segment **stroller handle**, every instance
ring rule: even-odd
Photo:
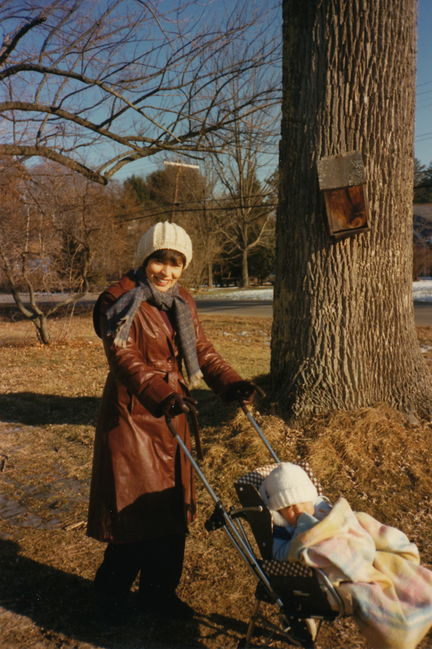
[[[177,441],[177,442],[182,449],[188,459],[191,463],[194,469],[200,478],[211,497],[216,503],[220,502],[218,497],[207,480],[199,465],[198,464],[187,447],[185,443],[178,433],[172,421],[171,417],[165,415],[165,420],[168,428],[173,436]]]
[[[262,430],[255,419],[244,401],[240,401],[239,404],[241,408],[263,442],[270,454],[273,459],[276,463],[281,463],[279,458],[265,436],[264,432]]]
[[[252,550],[249,545],[244,541],[243,536],[233,521],[231,515],[226,511],[217,495],[209,483],[200,467],[194,458],[173,424],[171,417],[165,415],[165,420],[168,428],[173,436],[192,465],[207,491],[215,503],[215,511],[212,517],[216,523],[216,527],[210,526],[208,530],[220,527],[224,527],[226,533],[231,542],[245,561],[253,573],[264,585],[272,601],[278,604],[281,610],[283,609],[283,603],[273,590],[270,583],[269,579],[263,571]]]

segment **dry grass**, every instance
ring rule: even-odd
[[[85,536],[84,527],[91,461],[93,427],[107,367],[99,341],[93,335],[88,313],[73,319],[69,327],[60,319],[53,323],[55,343],[47,348],[36,343],[29,323],[0,321],[0,371],[3,393],[0,397],[0,462],[4,496],[0,503],[0,545],[1,649],[39,648],[44,649],[188,649],[196,646],[205,649],[233,649],[245,631],[245,624],[253,604],[254,580],[222,532],[207,533],[202,524],[214,506],[207,492],[198,484],[199,516],[190,529],[184,574],[179,593],[198,611],[197,619],[190,625],[161,624],[138,614],[129,626],[113,632],[100,627],[93,618],[91,581],[104,547]],[[307,458],[330,498],[344,494],[354,507],[371,513],[383,521],[401,527],[418,545],[424,562],[432,565],[431,532],[431,424],[407,421],[399,414],[384,406],[347,413],[335,413],[311,421],[300,430],[293,421],[288,425],[274,414],[255,414],[271,443],[282,459]],[[233,484],[237,475],[269,460],[268,453],[241,412],[222,404],[203,386],[198,392],[206,456],[202,469],[226,506],[236,503]],[[203,317],[203,325],[218,349],[247,378],[268,373],[270,324],[267,318],[238,323],[234,318]],[[365,646],[351,620],[342,620],[324,629],[317,649],[361,648]],[[423,327],[418,333],[427,357],[431,357],[432,331]],[[426,639],[421,649],[432,646]]]

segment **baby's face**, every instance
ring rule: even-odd
[[[298,518],[302,513],[306,513],[312,515],[314,514],[314,506],[312,502],[308,501],[288,506],[282,509],[278,510],[281,515],[285,518],[290,525],[295,526]]]

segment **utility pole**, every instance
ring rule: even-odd
[[[175,178],[175,186],[174,195],[172,203],[172,207],[171,216],[168,222],[174,222],[175,212],[176,207],[178,203],[179,179],[182,168],[191,168],[199,170],[199,165],[185,163],[181,162],[169,161],[164,161],[164,165],[169,166],[173,166],[177,167],[177,170]]]

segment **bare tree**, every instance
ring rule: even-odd
[[[48,326],[48,318],[60,310],[73,305],[88,291],[90,281],[104,285],[106,276],[112,269],[112,263],[123,256],[123,237],[114,218],[115,209],[113,189],[102,188],[77,174],[60,172],[58,167],[51,163],[32,169],[31,173],[19,164],[12,165],[6,159],[0,167],[0,189],[2,201],[0,212],[0,268],[20,313],[34,324],[39,340],[47,345],[50,341]],[[43,296],[38,295],[39,291],[61,293],[55,303],[43,304]]]
[[[46,313],[38,306],[35,293],[35,282],[41,283],[46,276],[48,258],[43,241],[45,228],[43,223],[30,204],[26,199],[26,187],[29,181],[29,175],[23,167],[17,163],[11,164],[7,159],[0,162],[0,192],[1,198],[0,221],[0,266],[8,287],[21,314],[33,322],[39,339],[46,344],[49,340],[46,325]],[[20,291],[27,291],[28,297],[27,303],[23,298]]]
[[[131,206],[125,220],[136,239],[144,227],[161,220],[168,220],[180,224],[189,232],[193,242],[194,252],[193,258],[184,280],[196,286],[206,280],[212,285],[212,267],[215,259],[221,250],[222,212],[215,209],[213,194],[215,182],[209,166],[203,166],[203,174],[199,165],[193,165],[177,160],[166,160],[164,166],[150,174],[146,178],[134,177],[129,178],[124,182],[125,196]]]
[[[183,203],[177,205],[178,222],[182,224],[191,235],[194,248],[194,253],[192,262],[187,272],[186,278],[194,287],[198,287],[205,282],[209,287],[213,287],[213,271],[214,265],[223,248],[223,235],[226,225],[226,215],[223,210],[218,209],[217,202],[214,198],[216,179],[211,163],[208,159],[202,166],[202,170],[196,170],[194,174],[190,174],[190,191]]]
[[[318,1],[284,0],[284,48],[283,81],[284,89],[280,167],[280,206],[277,225],[277,259],[272,346],[272,376],[275,392],[284,408],[301,416],[332,409],[351,409],[386,402],[400,410],[430,417],[432,406],[431,378],[419,349],[414,322],[412,296],[412,213],[416,0],[351,0]],[[320,158],[351,151],[360,151],[365,161],[370,212],[370,232],[339,240],[331,238],[327,230],[324,206],[318,185],[317,163]]]
[[[19,156],[21,160],[38,155],[58,162],[96,182],[104,183],[126,164],[161,152],[165,154],[175,152],[190,156],[219,149],[222,143],[208,141],[209,134],[227,129],[237,120],[262,109],[278,100],[278,92],[273,82],[263,83],[258,93],[244,93],[242,102],[233,107],[228,104],[223,90],[234,79],[241,79],[245,88],[251,74],[274,64],[279,55],[278,39],[274,38],[277,25],[271,22],[272,10],[259,10],[259,2],[239,2],[198,3],[182,0],[171,4],[165,15],[153,0],[107,1],[79,0],[27,0],[18,4],[13,0],[1,0],[0,19],[7,35],[0,50],[0,114],[4,120],[0,136],[0,155]],[[231,57],[233,40],[236,45],[236,59]]]
[[[432,268],[432,252],[430,244],[425,243],[424,245],[414,245],[413,250],[413,280],[417,280],[421,277],[430,276]]]
[[[275,196],[271,173],[274,168],[277,149],[276,134],[278,132],[279,112],[275,110],[267,112],[263,111],[233,124],[226,142],[224,153],[211,158],[221,189],[217,202],[219,208],[226,209],[225,227],[223,233],[223,241],[224,255],[230,259],[241,259],[242,286],[249,286],[249,261],[251,254],[259,249],[272,247],[273,243],[272,233],[274,228]],[[240,100],[235,84],[232,84],[232,100],[234,104]],[[267,175],[267,179],[262,179],[263,173]],[[214,137],[222,138],[220,134]]]

